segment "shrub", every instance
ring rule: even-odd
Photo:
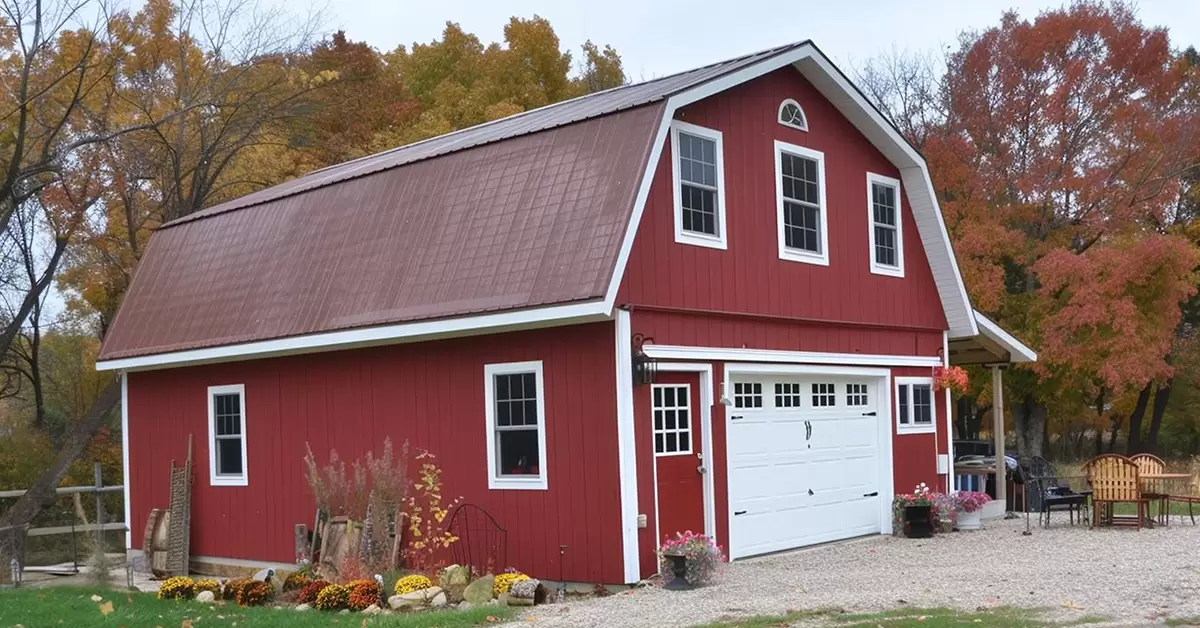
[[[348,607],[349,597],[349,589],[341,585],[332,584],[323,588],[317,596],[314,606],[318,609],[323,610],[339,610]]]
[[[237,601],[240,589],[255,581],[249,578],[237,578],[225,581],[221,597],[225,600]]]
[[[519,581],[528,580],[528,576],[519,572],[508,572],[497,575],[495,578],[493,593],[496,598],[501,594],[509,592],[512,584]]]
[[[332,583],[324,580],[317,580],[311,582],[303,587],[300,591],[298,602],[302,604],[314,604],[318,595],[323,589]]]
[[[349,590],[348,605],[352,610],[362,610],[374,604],[379,604],[381,592],[380,587],[374,580],[359,580],[350,583],[346,586]]]
[[[295,572],[288,575],[285,579],[283,585],[283,591],[287,592],[290,591],[302,589],[314,580],[305,574],[300,572]]]
[[[676,533],[675,537],[664,542],[659,550],[661,572],[665,582],[669,582],[675,577],[668,555],[682,555],[686,557],[687,570],[686,575],[687,581],[693,585],[700,586],[712,583],[717,577],[720,565],[726,560],[722,548],[710,537],[689,531],[682,533]]]
[[[213,579],[201,579],[195,581],[194,591],[197,595],[203,591],[209,591],[213,593],[215,598],[220,599],[222,596],[222,588],[219,582]]]
[[[396,581],[394,593],[400,595],[431,587],[433,585],[431,580],[427,576],[416,574],[403,577]]]
[[[261,605],[270,599],[274,593],[274,587],[270,582],[257,581],[253,581],[239,588],[236,599],[239,606],[254,606]]]
[[[414,484],[415,494],[409,494],[406,501],[408,524],[408,530],[410,541],[405,551],[405,562],[407,567],[418,570],[429,570],[436,567],[435,562],[437,553],[448,548],[459,539],[444,526],[444,521],[450,511],[462,498],[457,498],[446,506],[442,506],[442,490],[441,469],[431,461],[436,457],[427,451],[423,451],[417,456],[418,460],[431,460],[423,463],[420,468],[420,480]]]
[[[195,594],[195,583],[192,578],[184,576],[176,576],[167,579],[160,587],[157,595],[158,599],[192,599]]]

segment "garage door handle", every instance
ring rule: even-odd
[[[734,514],[736,516],[746,514],[747,512],[746,510],[742,510],[740,511],[735,511]]]
[[[868,493],[863,495],[863,497],[877,497],[879,494],[877,490],[876,492]]]
[[[877,412],[873,411],[869,412],[866,412],[861,415],[863,416],[877,416]]]

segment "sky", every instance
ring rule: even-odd
[[[621,54],[627,76],[634,81],[659,77],[785,43],[811,39],[843,69],[889,50],[922,52],[952,45],[960,31],[986,28],[997,23],[1004,10],[1014,8],[1023,16],[1034,17],[1040,10],[1062,7],[1060,2],[1036,2],[1013,0],[824,0],[556,0],[325,0],[325,18],[331,30],[344,29],[352,40],[363,40],[383,51],[414,42],[427,42],[439,38],[446,21],[455,21],[485,42],[502,41],[502,28],[511,16],[548,18],[564,46],[575,52],[585,40],[611,45]],[[1143,0],[1135,5],[1144,24],[1168,26],[1174,47],[1200,46],[1200,0]]]

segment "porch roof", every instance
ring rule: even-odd
[[[949,339],[949,361],[951,365],[1026,363],[1037,362],[1037,353],[978,311],[973,311],[979,333],[974,336]]]

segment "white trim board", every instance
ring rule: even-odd
[[[632,377],[632,338],[630,314],[628,310],[617,310],[615,314],[616,417],[618,440],[618,460],[624,579],[626,584],[633,584],[640,581],[640,564],[638,530],[638,497],[635,412]]]
[[[122,479],[123,489],[125,533],[125,546],[127,550],[132,549],[132,524],[131,487],[132,483],[130,459],[129,412],[128,379],[128,373],[120,372],[121,386],[121,420],[122,442],[122,456],[123,472]]]
[[[974,313],[980,333],[1005,349],[1010,353],[1010,363],[1028,363],[1037,361],[1037,354],[1031,349],[980,312],[976,311]]]
[[[97,363],[96,370],[144,370],[240,360],[246,360],[331,350],[340,350],[387,344],[433,340],[443,338],[609,320],[609,309],[600,301],[585,303],[491,314],[338,331],[208,348],[179,351],[143,356],[105,360]]]
[[[942,358],[937,356],[917,356],[837,353],[706,347],[671,345],[645,344],[642,349],[648,357],[661,360],[692,360],[765,362],[857,366],[933,367],[942,365]],[[828,372],[828,369],[819,369],[812,372]]]

